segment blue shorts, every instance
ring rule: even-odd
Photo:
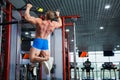
[[[40,50],[48,50],[48,40],[46,39],[39,38],[35,38],[33,42],[33,43],[32,47]]]

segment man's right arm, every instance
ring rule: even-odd
[[[31,4],[27,4],[26,9],[24,16],[24,18],[28,21],[33,24],[37,24],[37,19],[39,18],[36,18],[30,15],[30,10],[32,7],[32,5]]]
[[[56,11],[57,21],[55,24],[55,28],[58,28],[62,26],[62,20],[60,16],[60,12],[58,11]]]

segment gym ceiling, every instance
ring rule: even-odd
[[[80,18],[75,22],[76,24],[76,45],[78,50],[83,51],[83,50],[90,51],[95,51],[112,50],[120,50],[120,46],[119,48],[120,42],[120,0],[9,0],[13,5],[16,9],[25,9],[25,7],[24,7],[28,2],[32,4],[35,8],[41,7],[45,10],[60,10],[61,14],[61,16],[79,15],[80,15]],[[28,30],[32,30],[31,33],[34,33],[34,25],[28,24],[23,24],[22,31],[22,35],[25,36],[24,32]],[[70,51],[72,51],[74,50],[73,45],[72,38],[73,40],[73,27],[68,26],[66,29],[69,29],[70,43]],[[36,11],[32,11],[31,15],[38,16],[38,14]],[[66,22],[70,22],[72,20],[68,19],[70,20],[66,20]],[[27,35],[27,37],[31,37],[29,34],[29,36]],[[24,13],[24,10],[23,11]]]

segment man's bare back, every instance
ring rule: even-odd
[[[24,16],[27,21],[35,25],[36,25],[36,31],[35,38],[33,42],[33,44],[30,50],[30,61],[34,66],[34,63],[38,62],[42,63],[40,62],[43,62],[47,65],[46,61],[49,60],[50,54],[48,48],[48,42],[47,38],[49,34],[50,34],[55,30],[53,29],[58,28],[62,26],[62,21],[59,14],[61,13],[58,11],[55,12],[51,11],[47,11],[45,15],[45,19],[43,20],[40,18],[35,18],[35,17],[30,15],[30,10],[32,7],[32,5],[31,4],[27,4],[25,14],[25,16]],[[55,19],[55,13],[57,17],[57,21],[53,21],[54,17]],[[49,70],[51,69],[47,68],[49,72]]]
[[[36,38],[40,38],[47,39],[48,35],[49,35],[53,32],[55,28],[54,25],[54,21],[51,22],[50,20],[44,20],[43,22],[42,20],[40,24],[39,22],[36,26]]]
[[[31,4],[27,4],[27,8],[25,12],[25,19],[31,23],[36,25],[36,37],[41,38],[45,38],[46,39],[49,34],[54,31],[54,29],[62,26],[62,22],[60,17],[59,14],[60,14],[59,11],[57,11],[54,13],[55,12],[49,11],[47,12],[45,16],[45,20],[43,20],[40,18],[36,18],[30,15],[30,10],[32,7],[32,5]],[[58,20],[56,21],[51,21],[51,18],[55,17],[55,14],[56,13],[57,18],[58,16]]]

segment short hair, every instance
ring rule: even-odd
[[[55,18],[55,12],[50,10],[46,12],[46,16],[47,20],[54,20]]]

